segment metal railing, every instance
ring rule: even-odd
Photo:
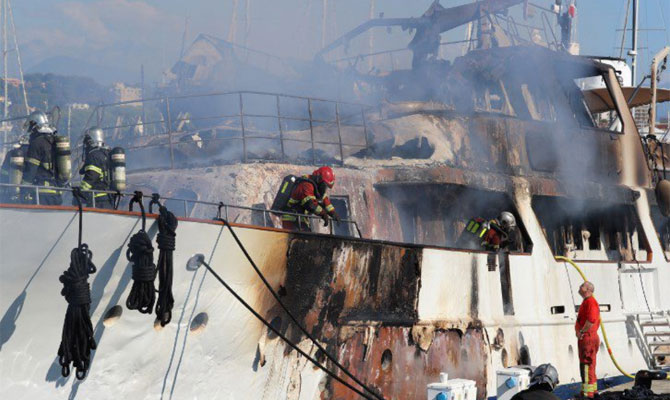
[[[183,208],[183,214],[173,209],[175,215],[189,218],[196,207],[213,208],[217,211],[214,218],[218,217],[223,218],[230,222],[235,222],[242,212],[255,213],[262,216],[263,224],[253,224],[253,214],[249,220],[249,225],[268,227],[274,227],[273,216],[279,221],[280,217],[286,215],[298,217],[298,224],[302,224],[303,218],[316,222],[322,218],[320,216],[290,212],[270,210],[263,208],[234,205],[221,202],[217,203],[204,201],[159,196],[159,200],[165,203],[181,204]],[[19,201],[27,189],[34,197],[35,204],[40,205],[40,189],[48,189],[66,193],[72,195],[73,187],[49,187],[33,185],[21,185],[0,183],[0,195],[5,196],[11,195],[11,191],[6,189],[14,189],[17,197],[13,203],[34,204],[30,202],[26,203]],[[107,194],[118,199],[117,209],[127,208],[130,200],[134,197],[136,193],[95,190],[82,190],[81,193],[91,193],[91,207],[96,208],[96,194]],[[329,224],[329,233],[333,235],[334,224],[338,223],[346,224],[350,234],[357,234],[359,238],[363,238],[360,228],[355,220],[343,219],[339,222],[333,221]],[[151,201],[155,196],[142,194],[142,197]],[[63,197],[63,203],[72,198]],[[26,189],[22,193],[18,193],[20,189]]]
[[[368,105],[309,97],[254,91],[235,91],[231,92],[218,92],[200,95],[166,96],[98,105],[92,111],[84,127],[99,126],[106,131],[109,145],[120,145],[133,154],[128,156],[130,170],[169,166],[148,162],[145,166],[132,161],[142,157],[142,151],[150,151],[155,159],[163,150],[171,168],[197,164],[199,156],[210,161],[220,159],[233,162],[264,161],[279,161],[344,164],[345,157],[369,148],[367,112],[372,108]],[[81,155],[81,146],[77,146],[73,153],[75,158]],[[134,115],[131,109],[136,106]],[[117,120],[109,121],[110,116]]]

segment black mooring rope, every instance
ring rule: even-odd
[[[130,238],[126,255],[127,259],[133,263],[132,268],[132,273],[133,285],[126,302],[127,309],[135,309],[143,313],[148,314],[152,312],[155,301],[155,289],[154,282],[156,275],[156,267],[153,261],[153,250],[152,242],[145,230],[146,226],[146,217],[144,207],[142,201],[142,192],[136,191],[134,197],[130,200],[129,208],[132,212],[133,203],[137,202],[140,206],[142,217],[142,229]]]
[[[290,346],[331,377],[340,383],[364,398],[368,400],[380,399],[384,399],[373,392],[374,397],[358,389],[328,369],[291,341],[269,322],[265,319],[257,312],[243,299],[203,260],[202,263],[225,288],[250,312],[270,330],[274,333]],[[366,390],[371,391],[366,386],[362,385]]]
[[[73,194],[79,208],[79,224],[78,247],[71,250],[71,259],[69,268],[60,276],[59,281],[64,284],[61,293],[65,298],[68,304],[62,332],[62,338],[58,353],[58,360],[61,367],[61,372],[64,377],[70,376],[70,363],[76,370],[76,377],[81,380],[85,378],[90,364],[90,352],[97,347],[93,334],[93,329],[90,317],[90,310],[91,296],[88,275],[96,272],[96,268],[92,261],[92,253],[86,243],[82,244],[82,201],[83,196],[79,188],[74,188]]]
[[[298,321],[296,317],[291,313],[281,300],[279,296],[266,279],[251,257],[226,219],[218,218],[224,223],[231,233],[238,246],[242,251],[264,284],[281,307],[283,309],[293,322],[328,359],[351,379],[372,395],[379,400],[385,400],[382,396],[375,392],[363,383],[337,361],[335,357],[330,354]]]
[[[157,243],[160,251],[157,265],[159,277],[159,283],[158,298],[155,311],[158,319],[163,327],[170,322],[172,314],[171,311],[174,304],[174,300],[172,292],[173,272],[173,253],[175,246],[176,229],[178,224],[177,217],[164,206],[160,205],[159,210]]]

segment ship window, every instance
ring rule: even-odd
[[[634,208],[631,204],[607,203],[602,201],[569,199],[561,197],[539,196],[534,196],[532,202],[533,208],[541,224],[543,232],[554,254],[582,260],[625,261],[646,260],[646,254],[648,250],[648,243]]]
[[[550,96],[551,91],[545,90],[535,83],[525,83],[521,85],[521,93],[523,97],[530,115],[533,120],[544,121],[556,121],[557,118],[555,106]]]
[[[654,204],[650,204],[650,210],[651,218],[655,229],[660,240],[662,248],[665,254],[666,259],[670,259],[670,218],[663,216],[658,205]],[[650,191],[648,195],[651,202],[652,198],[653,200],[654,193]]]
[[[518,228],[513,241],[515,245],[508,250],[513,252],[530,253],[532,249],[532,243],[511,199],[506,193],[471,188],[455,184],[390,184],[377,187],[381,194],[390,203],[402,232],[402,240],[409,243],[479,251],[484,250],[479,239],[465,230],[469,219],[480,218],[488,221],[499,216],[502,211],[511,211],[515,216]],[[388,220],[389,215],[379,216]]]
[[[349,204],[349,200],[348,196],[329,196],[331,202],[335,208],[335,210],[341,219],[351,219]],[[333,234],[341,236],[353,236],[350,224],[346,223],[341,223],[333,222]]]
[[[505,89],[501,81],[491,80],[485,80],[477,80],[475,84],[475,110],[479,111],[503,114],[511,116],[514,116],[515,114],[508,100]]]
[[[620,111],[612,93],[611,85],[605,75],[592,77],[575,79],[574,81],[575,85],[569,89],[569,95],[570,103],[576,119],[583,127],[602,129],[615,132],[622,132],[623,127],[620,115]]]

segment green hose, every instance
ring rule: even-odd
[[[624,375],[632,379],[634,379],[635,376],[626,372],[622,368],[618,363],[613,353],[609,343],[604,325],[601,319],[600,324],[600,329],[602,333],[604,341],[610,357],[616,368]],[[584,281],[588,281],[585,275],[579,266],[569,258],[561,256],[555,256],[555,259],[559,261],[564,261],[568,263],[574,267],[578,272]],[[667,380],[670,380],[670,374],[667,378]]]

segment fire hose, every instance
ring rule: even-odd
[[[606,331],[602,318],[599,322],[601,331],[603,336],[604,342],[608,351],[609,356],[616,368],[624,375],[629,378],[634,379],[635,375],[627,372],[620,366],[615,357],[609,343]],[[585,282],[588,281],[585,275],[582,270],[575,262],[570,259],[566,257],[560,256],[555,256],[555,259],[559,261],[563,261],[568,263],[574,267],[577,270],[581,277]],[[670,375],[668,375],[667,380],[670,380]]]

